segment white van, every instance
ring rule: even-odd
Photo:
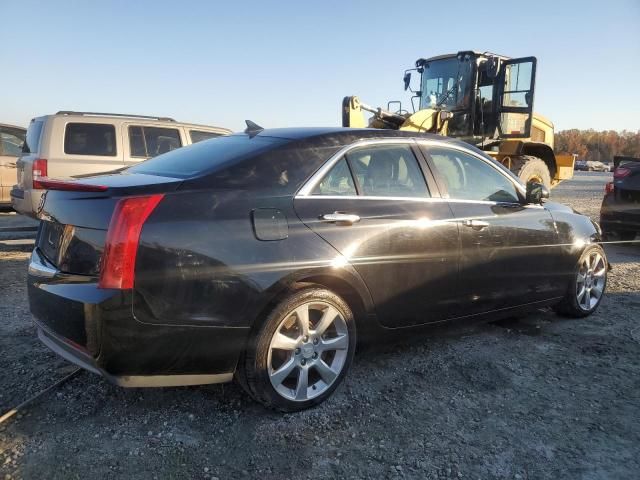
[[[43,191],[37,180],[42,177],[67,178],[116,170],[187,145],[211,138],[232,133],[230,129],[177,122],[170,118],[88,112],[61,111],[55,114],[34,118],[28,128],[22,154],[17,162],[17,183],[11,191],[11,201],[14,209],[20,213],[35,217]]]

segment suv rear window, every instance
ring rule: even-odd
[[[261,137],[257,136],[252,138],[246,135],[234,135],[230,136],[222,136],[209,142],[195,144],[151,159],[129,168],[128,172],[182,178],[187,178],[211,171],[218,168],[229,166],[245,158],[285,142],[285,140],[269,137]]]
[[[190,133],[191,143],[195,143],[206,140],[216,137],[221,136],[221,133],[194,130],[192,130],[188,133]]]
[[[33,120],[30,124],[28,128],[25,141],[22,148],[22,153],[37,153],[39,149],[40,139],[44,122],[42,121],[37,121]]]
[[[131,156],[147,158],[156,156],[180,148],[182,145],[179,129],[143,126],[129,126],[130,150]]]
[[[64,144],[64,151],[66,154],[79,155],[102,156],[116,156],[116,148],[115,127],[111,124],[83,123],[70,123],[66,125]]]

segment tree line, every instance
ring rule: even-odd
[[[619,155],[635,157],[640,158],[640,130],[636,132],[624,130],[622,132],[612,131],[603,131],[571,129],[558,132],[555,135],[555,151],[558,153],[565,153],[578,154],[577,159],[607,162],[612,162],[614,156]]]

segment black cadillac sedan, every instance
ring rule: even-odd
[[[465,319],[492,319],[546,306],[573,317],[589,316],[598,306],[604,294],[608,266],[596,223],[564,206],[545,201],[548,194],[542,185],[523,186],[510,172],[472,146],[441,137],[395,131],[346,129],[287,129],[257,130],[221,137],[171,152],[115,173],[70,181],[44,179],[48,190],[39,212],[41,222],[28,274],[29,301],[40,339],[62,357],[128,388],[228,382],[235,377],[253,398],[280,411],[294,411],[316,405],[329,397],[347,374],[358,338]]]

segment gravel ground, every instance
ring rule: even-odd
[[[400,344],[381,346],[357,355],[352,371],[331,400],[313,410],[291,415],[274,414],[251,402],[236,384],[147,390],[118,388],[85,371],[0,426],[0,478],[8,478],[334,478],[481,478],[583,478],[638,478],[640,474],[640,290],[640,246],[606,246],[613,264],[607,295],[596,315],[584,320],[564,320],[545,310],[522,318],[418,337]],[[0,412],[4,412],[74,369],[51,353],[36,340],[26,304],[24,281],[27,253],[0,251]],[[611,175],[581,173],[553,191],[552,197],[596,218],[605,180]]]

